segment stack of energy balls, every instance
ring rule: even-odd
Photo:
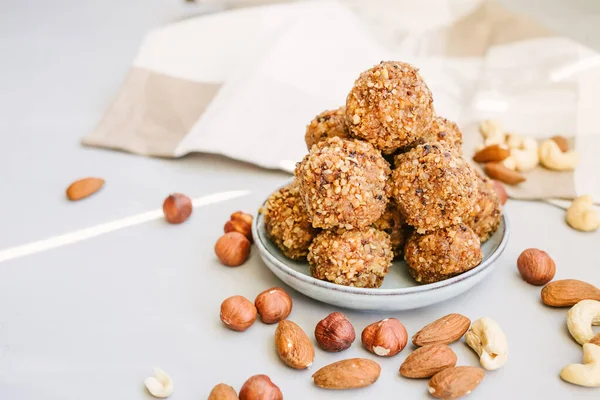
[[[296,167],[294,183],[271,194],[264,207],[264,221],[267,234],[288,258],[298,260],[307,259],[312,277],[343,285],[370,288],[380,287],[394,260],[404,256],[410,273],[418,283],[432,283],[460,274],[478,265],[482,260],[481,243],[488,239],[500,225],[501,205],[491,182],[477,173],[462,157],[462,135],[456,124],[435,114],[431,92],[415,68],[403,62],[382,62],[359,76],[347,98],[345,107],[321,113],[308,125],[305,138],[309,153]]]

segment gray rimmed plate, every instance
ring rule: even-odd
[[[420,285],[411,278],[404,262],[395,262],[380,288],[372,289],[343,286],[313,278],[310,274],[308,263],[287,259],[269,239],[264,228],[263,214],[259,214],[254,218],[253,231],[256,247],[268,268],[280,279],[288,285],[307,296],[331,305],[360,310],[379,310],[384,311],[413,309],[441,302],[456,296],[468,290],[485,278],[492,270],[497,259],[505,249],[509,236],[508,222],[504,214],[497,232],[482,246],[484,256],[480,265],[460,275],[437,283]]]

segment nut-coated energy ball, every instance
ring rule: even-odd
[[[305,141],[309,151],[315,143],[316,144],[331,137],[349,138],[350,136],[346,126],[345,111],[345,107],[341,107],[338,109],[325,111],[316,116],[307,127],[305,137]]]
[[[501,220],[501,206],[492,181],[485,177],[478,176],[477,181],[478,188],[477,199],[472,212],[465,220],[465,224],[472,228],[475,233],[479,236],[481,243],[486,242],[498,228]]]
[[[394,259],[401,259],[404,247],[410,228],[405,224],[403,216],[394,201],[390,201],[387,206],[383,214],[373,225],[374,228],[386,232],[390,237],[392,248],[394,255]]]
[[[264,224],[267,235],[283,253],[286,257],[297,260],[305,259],[308,252],[308,247],[318,232],[311,224],[302,199],[299,194],[297,186],[295,182],[278,190],[271,195],[266,202],[264,208]]]
[[[390,172],[389,165],[372,145],[363,141],[342,139],[335,137],[314,145],[310,152],[296,167],[295,173],[306,208],[314,227],[323,228],[331,228],[342,227],[348,229],[367,227],[377,220],[384,212],[388,199],[387,179]]]
[[[462,134],[456,123],[442,117],[437,116],[433,120],[430,128],[425,135],[422,143],[431,142],[439,142],[444,145],[449,149],[453,151],[458,155],[462,155]]]
[[[316,278],[348,286],[371,288],[380,287],[388,271],[393,257],[389,235],[373,228],[367,228],[363,230],[340,231],[324,231],[316,237],[310,247],[308,258],[311,275]]]
[[[408,240],[405,250],[405,259],[409,268],[409,272],[418,283],[431,283],[441,281],[469,270],[478,265],[482,259],[482,254],[479,239],[472,229],[463,224],[459,224],[425,234],[414,233]]]
[[[418,146],[406,153],[401,154],[396,157],[396,168],[392,174],[392,192],[395,199],[408,224],[416,228],[418,233],[423,233],[460,223],[472,212],[477,196],[477,176],[473,169],[462,158],[457,156],[440,143],[434,142]]]
[[[389,154],[400,148],[408,146],[424,136],[430,127],[434,114],[432,95],[429,89],[419,74],[417,69],[408,64],[400,62],[383,62],[362,73],[356,81],[346,100],[346,116],[351,135],[369,142],[384,153]]]

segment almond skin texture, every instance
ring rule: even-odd
[[[412,337],[412,343],[417,346],[424,346],[430,344],[450,344],[460,339],[466,332],[469,329],[471,322],[468,318],[460,314],[454,313],[445,316],[425,326]]]
[[[316,325],[315,330],[315,337],[321,348],[330,352],[338,352],[349,348],[355,339],[355,331],[353,326],[344,314],[340,312],[335,312],[330,314]]]
[[[482,368],[465,366],[448,368],[436,374],[430,379],[428,387],[429,393],[433,396],[440,399],[455,399],[468,394],[477,387],[484,377],[485,373]]]
[[[282,320],[278,325],[275,334],[275,344],[277,352],[284,363],[289,366],[296,369],[306,369],[313,363],[315,355],[315,350],[310,340],[304,331],[296,324],[288,320]]]
[[[244,235],[238,232],[229,232],[220,237],[216,243],[214,250],[221,263],[226,266],[235,267],[242,265],[249,257],[251,248],[251,243]]]
[[[174,224],[178,224],[182,223],[188,219],[191,214],[193,210],[191,199],[185,195],[180,193],[175,193],[170,195],[164,200],[163,207],[163,211],[165,218],[169,223]]]
[[[516,171],[511,170],[506,167],[501,163],[497,162],[489,162],[484,165],[484,170],[486,174],[491,178],[502,182],[509,185],[516,185],[525,181],[526,179],[522,174]]]
[[[66,190],[66,195],[69,200],[74,201],[80,200],[89,196],[97,192],[105,183],[104,179],[91,177],[78,180],[70,184],[70,185]]]
[[[230,386],[223,383],[219,383],[219,384],[215,386],[212,390],[209,395],[208,400],[239,400],[239,399],[234,389]]]
[[[562,153],[569,151],[570,148],[568,139],[562,136],[555,136],[551,138],[556,144],[557,144]]]
[[[283,396],[279,387],[272,382],[268,376],[264,375],[256,375],[249,378],[243,385],[239,393],[239,400],[283,400]]]
[[[321,388],[341,390],[346,389],[354,389],[369,386],[377,381],[381,372],[381,368],[378,363],[367,359],[359,358],[353,358],[336,362],[320,369],[312,376],[315,384]]]
[[[503,161],[505,159],[510,155],[510,150],[509,146],[496,144],[494,145],[490,145],[475,153],[473,160],[478,163],[497,162]]]
[[[252,325],[256,319],[257,315],[257,311],[254,305],[249,300],[242,296],[232,296],[223,301],[220,311],[220,318],[225,325],[227,327],[232,330],[239,331],[244,331]]]
[[[224,233],[234,232],[238,232],[246,236],[251,243],[253,242],[252,231],[252,226],[253,216],[250,214],[241,211],[237,211],[231,215],[230,220],[225,223],[224,229]]]
[[[492,180],[493,185],[501,204],[501,205],[505,205],[508,199],[508,196],[506,190],[501,182],[494,180]]]
[[[410,378],[429,378],[441,371],[447,368],[454,367],[457,361],[457,357],[453,350],[448,346],[444,344],[433,344],[418,348],[406,358],[400,368],[400,374],[405,377]]]
[[[549,282],[553,279],[556,270],[554,261],[546,252],[538,249],[531,248],[523,251],[517,261],[517,267],[523,279],[528,283],[534,285],[543,285]]]
[[[366,327],[362,332],[361,339],[363,344],[366,349],[374,354],[381,356],[388,357],[394,356],[403,350],[407,343],[408,337],[406,329],[400,321],[394,318],[388,318],[372,324]]]
[[[541,297],[544,304],[553,307],[569,307],[573,306],[582,300],[586,300],[587,299],[600,301],[600,289],[588,283],[578,280],[568,279],[566,280],[559,280],[551,282],[544,287],[541,292]]]
[[[254,301],[262,322],[266,324],[274,324],[288,317],[292,309],[292,299],[282,288],[274,287],[275,288],[267,289],[258,295]]]

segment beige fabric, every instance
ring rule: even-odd
[[[111,148],[149,156],[172,157],[177,146],[189,131],[220,88],[220,84],[200,83],[181,79],[134,67],[130,71],[116,98],[95,130],[82,140],[84,145]]]

